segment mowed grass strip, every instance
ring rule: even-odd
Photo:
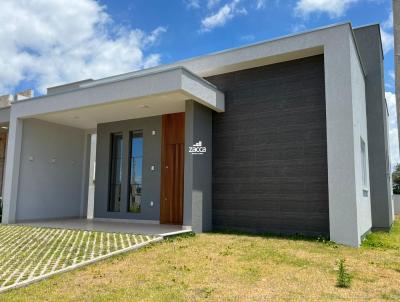
[[[334,300],[363,301],[393,301],[400,300],[400,223],[399,216],[391,233],[380,232],[369,235],[361,248],[356,249],[318,240],[309,240],[298,238],[213,233],[174,238],[133,252],[113,257],[105,261],[57,276],[37,284],[0,294],[0,301],[167,301],[330,301]],[[345,259],[347,269],[354,279],[350,288],[336,288],[337,259]]]
[[[74,230],[42,228],[24,226],[0,225],[0,291],[27,281],[35,280],[45,275],[57,272],[75,265],[81,264],[120,250],[135,246],[139,237],[141,242],[147,242],[155,238],[154,236],[145,236],[130,234],[108,233],[78,230]]]

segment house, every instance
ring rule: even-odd
[[[91,135],[97,133],[94,204],[93,219],[182,225],[198,232],[229,229],[238,231],[314,235],[323,235],[338,243],[359,246],[364,236],[373,228],[390,229],[394,218],[390,182],[387,125],[388,110],[384,96],[383,61],[379,25],[354,28],[348,22],[148,69],[96,80],[87,80],[49,88],[46,95],[13,101],[10,106],[0,110],[0,121],[8,131],[8,137],[4,189],[3,223],[78,217],[87,218]]]

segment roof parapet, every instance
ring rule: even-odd
[[[28,89],[23,91],[15,93],[14,101],[17,101],[26,99],[34,97],[34,93],[33,89]]]
[[[8,94],[0,96],[0,108],[5,108],[11,106],[12,103],[15,102],[27,99],[32,98],[34,97],[34,93],[33,89],[29,89],[22,91],[18,92],[14,95],[12,94]]]
[[[11,106],[11,102],[13,102],[14,98],[14,96],[10,94],[8,94],[0,96],[0,108],[5,108]]]

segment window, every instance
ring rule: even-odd
[[[130,156],[129,179],[128,207],[127,211],[133,213],[140,213],[141,209],[142,182],[142,175],[143,153],[143,131],[131,131],[130,134]]]
[[[362,173],[362,180],[363,186],[364,188],[368,186],[368,178],[367,167],[367,163],[366,146],[364,141],[361,137],[361,155]]]
[[[122,167],[123,151],[123,137],[122,133],[115,133],[111,135],[111,147],[110,170],[109,195],[108,212],[120,212],[121,194],[122,175],[123,171]]]

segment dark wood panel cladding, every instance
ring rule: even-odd
[[[160,223],[169,224],[182,224],[183,220],[183,205],[184,183],[184,159],[185,113],[177,113],[171,114],[163,115],[162,124],[162,134],[161,171],[161,185],[160,214]]]
[[[213,114],[213,229],[229,229],[256,232],[301,233],[306,235],[329,234],[329,222],[326,121],[324,70],[324,59],[322,55],[214,76],[206,79],[225,92],[226,112]]]

